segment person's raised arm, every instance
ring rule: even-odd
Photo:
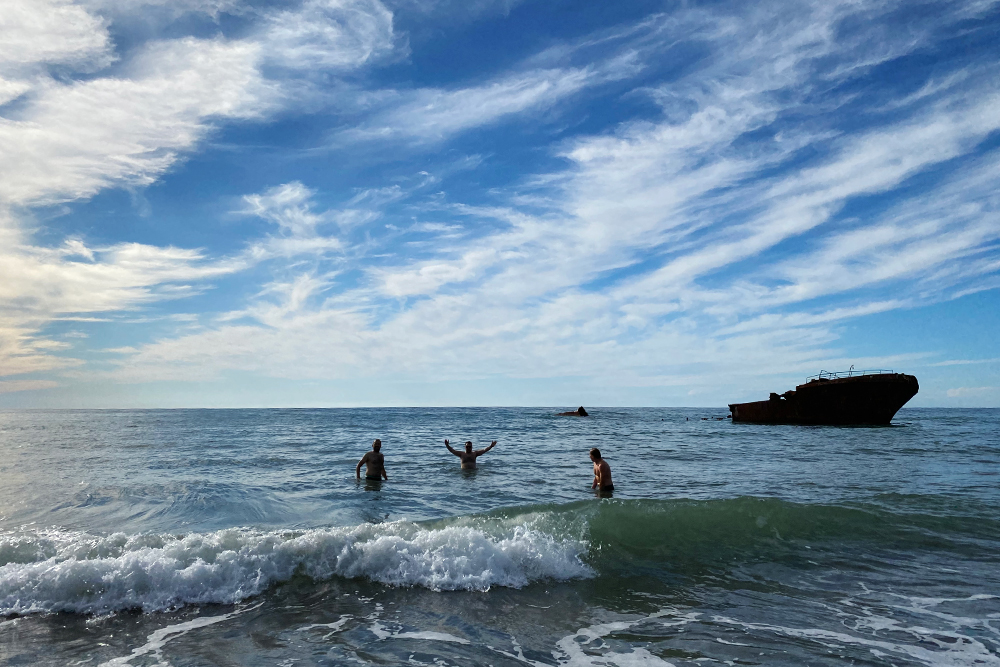
[[[497,441],[492,441],[490,445],[486,448],[477,451],[474,453],[478,456],[484,454],[493,448],[497,443]]]
[[[447,449],[453,454],[457,456],[461,456],[461,452],[457,451],[451,447],[448,439],[445,439],[444,442]]]
[[[367,452],[361,459],[358,463],[356,467],[356,478],[360,480],[360,470],[361,466],[365,463],[368,457]]]

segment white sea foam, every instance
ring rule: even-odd
[[[679,627],[694,622],[698,617],[697,613],[678,614],[675,610],[663,610],[662,612],[630,620],[597,624],[582,628],[573,634],[564,637],[557,641],[552,651],[552,658],[559,667],[675,667],[675,665],[655,655],[645,648],[632,646],[628,651],[613,651],[604,639],[616,633],[627,632],[639,625],[650,622],[666,627]],[[533,667],[548,667],[549,662],[541,662],[528,658],[517,640],[512,638],[512,652],[492,647],[486,647],[494,652]]]
[[[94,613],[133,608],[153,611],[189,604],[239,602],[298,572],[318,580],[335,577],[362,578],[397,586],[419,585],[435,590],[486,590],[493,586],[518,588],[541,579],[562,580],[592,576],[592,570],[579,559],[588,545],[579,539],[558,538],[528,522],[499,521],[478,526],[458,525],[430,528],[404,521],[292,532],[233,529],[184,536],[115,534],[102,536],[53,530],[0,535],[0,615],[63,611]]]
[[[381,641],[401,639],[416,639],[464,644],[470,644],[469,640],[446,633],[431,631],[406,632],[399,630],[392,630],[384,624],[376,620],[367,628]]]
[[[299,632],[305,632],[318,629],[321,629],[327,632],[327,637],[331,636],[341,629],[346,623],[352,619],[352,615],[344,615],[335,622],[323,624],[311,624],[295,629]]]
[[[874,655],[891,659],[906,658],[928,665],[948,665],[974,667],[1000,667],[1000,658],[977,638],[955,632],[928,629],[920,626],[906,627],[891,618],[871,625],[867,628],[877,627],[912,636],[917,643],[907,643],[880,638],[879,634],[864,636],[816,628],[798,628],[767,624],[744,622],[719,615],[711,617],[713,622],[738,626],[746,630],[761,631],[815,642],[823,647],[840,648],[851,645],[865,647]]]
[[[132,651],[130,655],[116,658],[101,664],[97,667],[121,667],[131,664],[131,660],[149,655],[156,661],[154,665],[169,667],[169,663],[162,659],[162,650],[165,644],[194,630],[225,621],[234,616],[257,607],[251,607],[247,609],[241,609],[224,615],[203,617],[162,628],[152,633],[147,639],[146,643]]]

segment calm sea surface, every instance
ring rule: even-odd
[[[862,428],[732,425],[720,409],[593,409],[591,418],[556,418],[554,409],[471,409],[0,411],[0,664],[7,665],[520,665],[899,665],[1000,665],[1000,410],[901,410],[890,427]],[[355,482],[354,466],[376,436],[383,440],[388,482]],[[599,446],[614,470],[614,498],[594,497],[587,451]],[[474,472],[463,472],[442,439],[484,446],[499,441]]]

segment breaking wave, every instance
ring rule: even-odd
[[[497,521],[487,529],[458,525],[429,527],[407,522],[398,522],[290,532],[235,529],[181,536],[116,534],[101,536],[52,530],[0,536],[0,615],[64,611],[94,614],[123,609],[162,610],[186,604],[234,603],[263,592],[268,587],[301,574],[320,581],[334,577],[364,578],[390,585],[406,586],[417,585],[436,590],[486,590],[493,586],[521,587],[540,579],[562,580],[592,576],[592,571],[581,559],[587,544],[577,539],[560,539],[531,526],[530,519],[510,526]]]
[[[842,546],[854,542],[912,549],[993,550],[1000,539],[1000,523],[990,518],[920,506],[919,511],[890,511],[881,506],[853,507],[800,504],[762,497],[719,500],[619,500],[503,509],[489,514],[418,523],[404,521],[297,531],[272,531],[244,528],[180,535],[146,534],[97,535],[53,529],[0,533],[0,615],[58,612],[101,613],[125,609],[162,610],[189,604],[236,603],[298,575],[313,579],[360,578],[395,586],[421,586],[434,590],[487,590],[494,586],[519,588],[538,581],[588,578],[609,572],[633,572],[653,567],[680,574],[741,560],[779,560],[795,554],[803,544]],[[902,503],[913,510],[913,498]]]

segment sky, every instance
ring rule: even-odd
[[[720,406],[785,391],[822,370],[888,369],[917,375],[921,389],[909,406],[1000,408],[1000,1],[587,2],[558,0],[6,0],[0,10],[0,408],[449,406],[453,405]]]

